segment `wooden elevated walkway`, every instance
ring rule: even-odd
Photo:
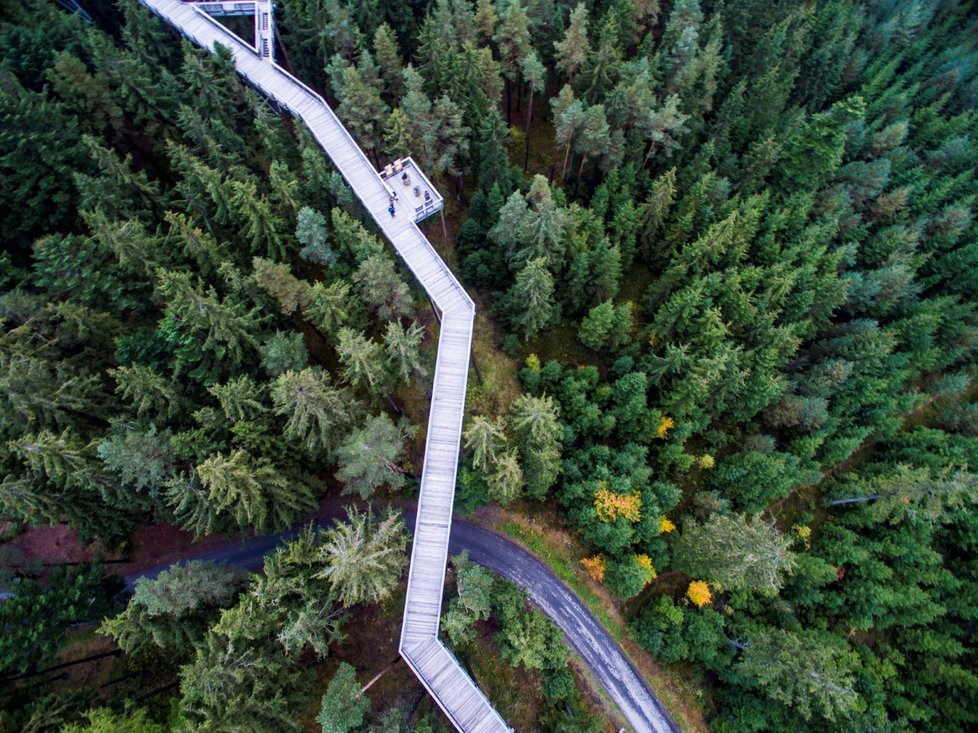
[[[179,0],[140,0],[143,4],[190,39],[211,51],[218,42],[231,50],[238,72],[253,86],[303,120],[370,215],[427,292],[442,315],[416,524],[399,652],[453,724],[464,733],[509,733],[511,729],[438,638],[439,624],[461,436],[475,308],[472,301],[405,209],[394,219],[387,212],[392,191],[322,97],[274,63],[272,52],[249,46],[192,3]]]

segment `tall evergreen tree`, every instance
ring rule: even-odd
[[[401,490],[406,482],[405,470],[398,464],[405,458],[405,440],[416,432],[413,427],[403,424],[397,425],[384,413],[366,419],[364,427],[353,431],[342,441],[337,449],[337,479],[345,483],[344,493],[359,493],[362,499],[367,499],[380,487],[386,485],[395,490]]]
[[[356,400],[348,391],[333,384],[328,374],[317,367],[310,367],[298,372],[289,371],[278,376],[272,384],[271,394],[276,413],[286,418],[284,434],[287,439],[300,442],[309,453],[316,455],[331,451],[336,445],[337,434],[348,428],[355,420],[359,412]]]
[[[348,508],[346,522],[339,522],[326,532],[322,553],[327,562],[327,567],[319,573],[339,595],[340,600],[347,606],[365,602],[376,603],[388,597],[393,591],[407,563],[407,532],[399,511],[388,510],[378,518],[370,511],[360,513]]]

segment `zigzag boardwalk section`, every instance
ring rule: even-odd
[[[273,62],[267,53],[259,53],[191,3],[174,0],[140,0],[144,5],[199,45],[213,51],[216,42],[230,48],[238,72],[253,86],[303,120],[353,191],[442,313],[418,509],[400,644],[401,655],[453,724],[464,733],[510,733],[509,727],[438,637],[440,616],[462,426],[475,309],[473,303],[406,210],[393,219],[387,211],[392,191],[322,97]]]

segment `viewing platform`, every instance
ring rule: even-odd
[[[443,198],[411,157],[397,159],[378,173],[391,187],[394,191],[399,208],[412,213],[415,222],[419,222],[442,210],[444,205]]]

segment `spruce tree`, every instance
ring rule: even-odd
[[[343,603],[348,606],[366,602],[374,603],[384,600],[392,593],[407,563],[407,533],[400,511],[387,510],[379,518],[370,511],[359,513],[348,507],[346,521],[338,522],[326,532],[321,552],[328,566],[316,576],[328,581]]]

